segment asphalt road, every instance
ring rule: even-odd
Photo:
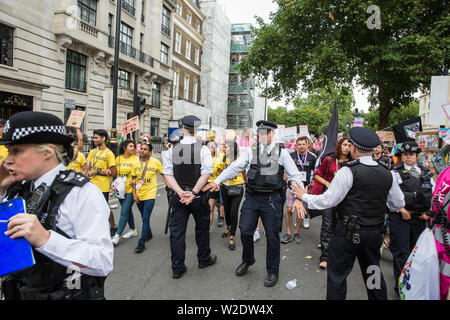
[[[122,239],[115,250],[113,271],[105,282],[106,299],[129,300],[149,299],[154,300],[247,300],[324,300],[326,296],[326,271],[318,268],[320,252],[318,248],[321,218],[317,217],[311,220],[309,229],[301,229],[300,233],[304,240],[300,245],[293,241],[287,244],[281,244],[281,256],[279,282],[275,287],[267,288],[263,284],[266,275],[265,264],[266,242],[263,231],[261,239],[255,245],[255,253],[256,263],[250,267],[248,273],[240,278],[235,275],[235,269],[241,262],[242,247],[240,241],[239,229],[236,238],[236,250],[229,251],[226,239],[220,238],[224,228],[217,227],[215,220],[210,235],[212,252],[219,256],[216,264],[204,269],[198,269],[196,256],[197,250],[194,233],[195,225],[193,218],[189,220],[186,239],[186,259],[187,273],[181,278],[176,280],[172,279],[170,253],[169,234],[164,234],[164,227],[167,210],[167,201],[165,189],[160,187],[150,222],[154,238],[146,243],[146,250],[139,255],[134,252],[138,238]],[[367,297],[358,263],[356,260],[353,270],[348,279],[348,287],[347,300],[365,300]],[[392,256],[387,248],[383,253],[381,268],[388,287],[388,299],[396,299],[393,288]],[[134,204],[133,211],[139,235],[142,225],[139,210]],[[297,286],[289,291],[285,285],[290,279],[297,279]],[[112,211],[118,224],[120,212],[120,206]]]

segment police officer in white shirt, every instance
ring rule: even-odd
[[[388,208],[392,211],[399,211],[404,205],[404,196],[395,178],[385,165],[372,159],[373,148],[380,144],[380,140],[376,133],[369,129],[361,127],[350,128],[349,137],[352,159],[357,159],[343,165],[337,173],[326,192],[321,195],[309,195],[302,189],[294,186],[297,198],[307,203],[309,209],[321,210],[337,206],[338,222],[328,250],[327,291],[327,300],[342,300],[346,298],[347,289],[346,280],[352,269],[356,257],[358,259],[369,300],[378,300],[387,299],[387,293],[385,281],[379,268],[380,263],[380,250],[385,230],[385,214]],[[379,269],[375,270],[379,286],[368,285],[367,280],[374,273],[373,266]]]
[[[247,174],[247,178],[245,200],[242,205],[240,221],[241,241],[243,246],[242,263],[236,268],[236,275],[241,276],[245,274],[250,266],[255,263],[253,235],[256,229],[259,216],[262,220],[267,239],[267,255],[266,264],[267,276],[264,283],[266,287],[273,287],[278,281],[280,257],[280,236],[282,221],[282,210],[284,203],[284,196],[286,191],[283,176],[286,171],[288,181],[293,181],[303,186],[301,175],[288,151],[273,140],[277,125],[268,121],[261,120],[256,123],[258,130],[258,143],[247,150],[212,182],[207,185],[204,190],[218,191],[221,183],[235,177],[240,173],[250,164],[250,168]],[[294,207],[299,211],[306,213],[300,201]]]
[[[212,172],[213,164],[210,150],[195,138],[196,132],[201,123],[200,119],[193,115],[189,115],[182,118],[180,125],[183,129],[184,137],[179,143],[175,142],[173,146],[163,154],[164,176],[168,185],[173,191],[171,198],[171,206],[172,210],[169,223],[171,254],[173,278],[178,280],[187,270],[185,263],[185,252],[186,246],[185,242],[187,222],[191,213],[194,217],[195,223],[195,234],[198,251],[198,268],[204,268],[215,264],[217,256],[211,253],[209,229],[209,207],[207,194],[201,192]]]
[[[32,246],[36,262],[33,267],[9,275],[3,279],[2,288],[6,299],[36,300],[83,299],[104,299],[104,281],[113,268],[113,246],[110,239],[108,222],[109,208],[100,190],[83,175],[67,169],[65,165],[70,162],[73,150],[71,146],[72,139],[66,135],[66,129],[62,121],[57,117],[49,113],[28,111],[15,114],[8,120],[0,144],[7,146],[9,154],[0,167],[0,202],[20,196],[26,201],[27,213],[18,214],[10,218],[6,235],[13,239],[25,237]]]

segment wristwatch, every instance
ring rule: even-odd
[[[192,190],[191,193],[195,196],[197,196],[197,192],[196,192]]]
[[[296,196],[295,195],[295,200],[303,201],[302,200],[302,199]]]

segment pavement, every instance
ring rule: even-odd
[[[150,222],[154,238],[146,243],[146,250],[139,255],[134,252],[139,237],[122,239],[115,249],[114,269],[107,279],[105,285],[106,299],[139,300],[143,299],[160,300],[324,300],[326,296],[326,271],[318,268],[320,252],[318,246],[321,222],[321,218],[317,217],[311,220],[309,229],[301,229],[302,243],[298,244],[294,241],[287,244],[281,244],[281,255],[279,281],[275,287],[268,288],[263,285],[266,274],[265,264],[266,240],[262,229],[261,239],[255,243],[255,253],[256,263],[250,267],[248,273],[240,278],[235,275],[235,269],[241,262],[242,248],[238,229],[236,237],[236,250],[230,251],[227,246],[228,240],[220,237],[225,227],[217,227],[216,215],[210,234],[212,252],[218,256],[217,264],[199,270],[196,256],[195,225],[192,217],[188,222],[186,239],[186,261],[187,271],[181,279],[172,279],[169,234],[163,234],[168,205],[166,195],[162,181],[158,181],[159,188],[155,205]],[[367,300],[367,295],[357,260],[348,279],[347,300]],[[394,283],[392,265],[392,256],[387,248],[382,254],[381,267],[388,289],[388,299],[397,300],[393,289]],[[133,211],[139,235],[142,227],[139,210],[134,204]],[[291,290],[287,289],[285,283],[293,279],[297,279],[297,286]],[[118,224],[120,207],[112,210]],[[284,235],[284,219],[283,222],[283,231],[280,236]]]

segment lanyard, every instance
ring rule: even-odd
[[[305,154],[303,163],[302,163],[299,152],[297,152],[298,162],[301,167],[302,167],[302,172],[304,169],[305,164],[306,166],[307,157],[307,153]]]
[[[144,177],[147,170],[147,166],[150,159],[150,156],[149,159],[147,161],[143,171],[141,175],[140,181],[142,181],[143,176]],[[140,159],[141,167],[142,169],[142,162]]]
[[[98,157],[96,159],[97,151],[99,150],[98,147],[93,157],[94,158],[94,162],[92,166],[94,168],[96,163],[97,163],[99,159],[102,154],[106,149],[106,148],[102,151]]]

